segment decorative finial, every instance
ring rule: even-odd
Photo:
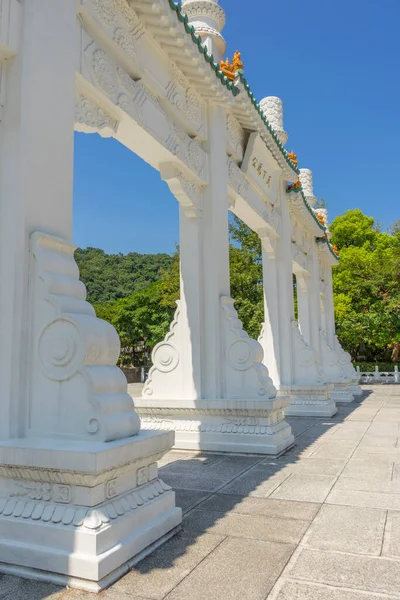
[[[201,37],[202,43],[207,49],[209,55],[213,55],[215,61],[218,64],[223,57],[226,49],[226,44],[221,32],[223,30],[226,20],[225,10],[218,4],[218,0],[182,0],[182,10],[188,17],[189,24],[193,26],[197,35]]]
[[[313,176],[311,170],[302,168],[300,171],[300,179],[302,186],[304,194],[309,204],[313,207],[315,206],[317,200],[314,195],[313,184]]]
[[[339,250],[335,244],[332,244],[332,248],[334,252],[338,257],[339,255]]]
[[[237,49],[236,51],[233,58],[232,63],[234,71],[236,72],[239,70],[244,70],[244,66],[241,60],[241,54]]]
[[[298,162],[297,157],[293,149],[291,153],[288,153],[288,156],[292,163],[297,167],[298,167]]]
[[[241,53],[237,50],[234,55],[232,62],[231,64],[228,57],[226,60],[221,60],[220,65],[221,70],[226,77],[231,81],[235,79],[239,71],[243,72],[244,66],[241,60]]]
[[[281,99],[274,96],[270,96],[263,99],[260,103],[260,107],[279,139],[282,144],[285,145],[288,139],[288,135],[284,129],[283,114],[283,104]]]

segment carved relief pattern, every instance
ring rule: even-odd
[[[203,111],[204,105],[201,98],[197,92],[190,86],[189,82],[175,63],[172,63],[173,78],[174,80],[169,82],[166,91],[166,95],[169,101],[178,108],[187,119],[192,123],[196,130],[200,130],[203,125]]]
[[[229,184],[234,190],[238,195],[246,199],[248,195],[249,184],[245,176],[239,167],[230,159],[228,159],[228,168]]]
[[[283,104],[280,98],[272,96],[263,99],[260,103],[260,108],[264,113],[270,124],[274,130],[282,144],[285,145],[288,138],[288,134],[284,131],[283,118]]]
[[[55,502],[68,504],[71,500],[71,490],[69,486],[38,482],[29,482],[19,481],[15,483],[15,491],[10,494],[10,498],[17,497],[27,497],[31,500],[38,500],[46,502],[53,501]]]
[[[44,497],[24,500],[18,498],[0,498],[0,523],[2,518],[11,516],[27,520],[39,521],[92,530],[97,530],[130,512],[142,507],[155,498],[167,492],[171,491],[171,487],[165,484],[160,478],[146,485],[142,488],[138,488],[134,491],[107,502],[95,508],[84,508],[80,506],[53,504]]]
[[[295,373],[297,368],[300,368],[300,371],[305,368],[307,370],[311,368],[315,370],[314,374],[310,372],[310,377],[313,382],[320,384],[326,383],[326,377],[316,357],[314,350],[307,345],[296,321],[292,321],[292,333],[295,367]],[[301,372],[297,371],[297,375],[301,376]],[[299,384],[299,381],[294,382]]]
[[[103,109],[96,105],[81,94],[79,94],[76,99],[75,110],[75,120],[77,124],[76,129],[83,132],[88,133],[92,130],[101,134],[102,135],[112,135],[117,131],[118,125],[118,121],[110,115]]]
[[[140,469],[140,458],[109,470],[97,474],[81,472],[48,470],[30,467],[17,467],[0,465],[0,476],[8,479],[19,480],[36,484],[37,482],[44,483],[60,484],[63,487],[74,486],[93,487],[116,479],[122,475],[136,471],[139,466]],[[157,453],[148,458],[152,461],[158,461],[162,457],[164,453]]]
[[[232,149],[234,154],[234,158],[239,161],[242,161],[244,156],[246,135],[240,124],[237,120],[233,115],[229,113],[227,117],[227,126],[228,146]]]
[[[254,397],[275,398],[276,390],[269,376],[268,368],[262,362],[264,353],[261,345],[258,341],[251,339],[244,330],[234,307],[234,300],[228,297],[222,296],[221,303],[225,331],[223,343],[225,348],[227,367],[225,381],[225,397],[238,397],[239,390],[238,383],[246,380],[246,392],[250,397]]]
[[[170,330],[163,341],[154,348],[152,355],[152,361],[153,365],[150,370],[149,374],[142,393],[143,397],[152,396],[154,391],[153,388],[153,379],[160,373],[166,374],[175,370],[178,366],[180,362],[180,355],[176,343],[175,343],[179,333],[180,304],[178,300],[176,310],[173,321],[170,326]]]
[[[218,32],[222,31],[226,21],[226,16],[224,11],[217,3],[206,0],[191,1],[185,0],[182,3],[182,11],[187,14],[188,18],[192,19],[200,16],[200,22],[203,18],[212,19],[218,28]]]
[[[94,310],[86,301],[86,288],[79,280],[79,271],[74,259],[75,247],[61,239],[35,232],[31,238],[31,261],[30,272],[32,303],[35,308],[32,326],[32,334],[36,348],[35,362],[30,368],[37,373],[31,384],[31,410],[41,403],[44,388],[51,397],[53,388],[54,403],[45,405],[53,435],[57,433],[87,439],[96,434],[99,441],[109,441],[136,434],[140,427],[140,422],[127,392],[126,381],[121,371],[115,366],[119,355],[120,347],[118,335],[109,323],[96,318]],[[68,401],[71,413],[62,420],[57,415],[61,408],[58,404]],[[45,435],[40,420],[30,424],[32,433]],[[91,369],[96,365],[108,367],[108,377],[104,378],[102,372]],[[61,266],[61,272],[53,272]],[[108,409],[104,411],[103,402]]]

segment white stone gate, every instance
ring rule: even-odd
[[[284,415],[285,408],[290,414],[333,415],[336,400],[351,401],[357,377],[334,335],[331,268],[337,261],[325,223],[314,210],[311,172],[298,170],[295,156],[286,152],[281,101],[271,96],[258,105],[245,79],[239,55],[222,63],[226,45],[221,34],[226,15],[216,0],[186,1],[183,7],[169,0],[1,0],[0,225],[1,323],[0,410],[0,570],[69,583],[96,591],[120,576],[128,567],[172,534],[182,519],[172,491],[158,478],[157,461],[176,441],[176,447],[246,453],[279,454],[294,442]],[[112,326],[96,318],[79,278],[71,242],[74,126],[79,131],[114,137],[158,170],[180,204],[181,300],[168,337],[153,352],[153,365],[141,399],[136,402],[143,429],[118,367],[119,340]],[[230,296],[228,210],[232,210],[260,235],[264,250],[265,322],[259,342],[250,339],[238,319]],[[299,323],[294,322],[292,273],[299,282]]]

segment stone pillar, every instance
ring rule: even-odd
[[[335,351],[338,356],[338,361],[349,381],[348,388],[350,392],[353,396],[358,396],[362,395],[362,391],[359,385],[359,377],[352,363],[349,353],[345,352],[340,343],[336,335],[335,327],[334,304],[332,277],[332,267],[328,266],[325,271],[326,275],[326,287],[327,295],[325,308],[326,320],[326,332],[328,343]]]
[[[262,331],[259,339],[264,351],[264,363],[268,366],[269,372],[275,386],[279,387],[280,383],[281,363],[280,315],[280,311],[278,289],[278,269],[276,251],[277,242],[269,237],[268,233],[259,231],[262,245],[263,290],[264,298],[264,321]]]
[[[325,376],[320,366],[315,348],[310,342],[319,335],[315,330],[315,324],[312,319],[312,312],[315,301],[315,286],[312,282],[311,274],[301,273],[299,279],[299,307],[301,315],[302,332],[294,318],[292,249],[291,232],[291,220],[286,192],[286,184],[282,181],[280,190],[281,226],[280,238],[275,243],[275,256],[277,280],[277,301],[269,287],[269,280],[273,272],[267,246],[263,253],[263,267],[266,322],[259,340],[264,349],[264,361],[267,367],[278,371],[274,380],[280,395],[290,394],[291,404],[285,411],[285,415],[332,416],[336,411],[336,407],[330,396],[333,385],[327,385]],[[271,325],[272,313],[276,324]],[[277,341],[270,337],[278,335]],[[304,330],[307,340],[302,334]]]
[[[266,367],[262,364],[263,352],[259,343],[251,339],[243,329],[230,296],[228,206],[228,176],[226,150],[226,114],[222,107],[208,104],[208,138],[205,145],[209,160],[209,185],[201,191],[200,209],[191,225],[181,211],[181,305],[186,307],[175,322],[166,338],[153,352],[153,365],[141,399],[135,401],[145,427],[152,429],[169,429],[176,432],[176,448],[240,453],[279,454],[294,442],[290,428],[284,419],[283,410],[288,403],[287,397],[276,398],[276,392]],[[164,368],[158,359],[159,354],[168,357],[172,345],[177,358],[191,348],[187,353],[193,359],[186,364],[192,375],[184,374],[184,360],[175,360],[173,368]],[[195,397],[191,396],[189,389],[178,385],[178,381],[187,381],[190,376],[195,383]],[[181,328],[179,324],[184,312],[189,315],[187,328]]]
[[[112,326],[96,317],[93,309],[86,301],[86,291],[73,256],[75,248],[71,243],[73,167],[73,137],[75,94],[76,2],[61,0],[32,0],[24,3],[18,52],[10,64],[0,136],[0,219],[1,317],[0,484],[0,571],[48,580],[96,591],[110,584],[150,549],[169,537],[181,521],[181,511],[175,507],[174,493],[158,479],[157,460],[173,446],[172,433],[140,432],[140,421],[127,390],[126,379],[116,365],[120,349],[118,336]]]

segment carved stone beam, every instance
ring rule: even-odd
[[[191,182],[183,175],[178,166],[173,163],[164,163],[160,165],[160,173],[161,177],[168,185],[172,193],[177,199],[182,207],[186,216],[191,219],[195,219],[200,217],[202,208],[201,209],[202,188]]]
[[[305,275],[303,274],[309,275],[309,263],[307,255],[303,252],[301,250],[296,244],[292,242],[291,251],[292,255],[293,267],[293,272],[297,275]]]

